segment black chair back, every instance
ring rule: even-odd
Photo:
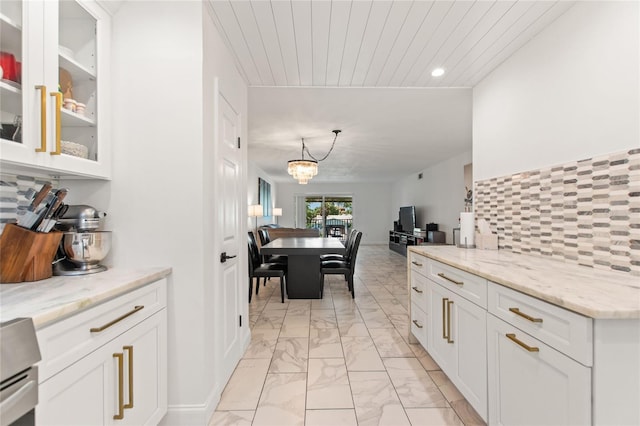
[[[250,269],[252,275],[253,269],[261,264],[259,252],[256,240],[254,235],[252,231],[249,231],[248,234],[249,257]]]
[[[347,239],[345,243],[345,259],[347,259],[350,255],[351,250],[352,250],[355,237],[359,231],[355,230],[357,229],[352,229],[349,233],[347,237]]]
[[[262,247],[263,246],[271,241],[268,231],[269,230],[263,229],[259,229],[258,231],[258,235],[260,239],[260,243]]]
[[[358,231],[354,239],[353,240],[352,248],[349,254],[347,261],[349,263],[352,275],[354,273],[356,261],[357,254],[359,247],[362,235],[362,234],[363,233]]]

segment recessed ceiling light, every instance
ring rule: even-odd
[[[436,68],[432,71],[431,75],[434,77],[439,77],[443,75],[444,75],[445,72],[443,68]]]

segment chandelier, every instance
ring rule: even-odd
[[[318,163],[325,160],[332,151],[335,145],[338,135],[342,130],[332,130],[335,135],[331,148],[323,158],[317,159],[310,153],[305,143],[304,138],[301,138],[302,142],[301,159],[293,160],[288,161],[288,173],[301,184],[307,184],[309,180],[313,178],[318,172]],[[311,159],[305,159],[305,150],[307,154]]]

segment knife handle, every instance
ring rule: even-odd
[[[34,211],[37,207],[44,199],[52,188],[52,185],[45,183],[41,189],[36,195],[30,207],[30,211]]]

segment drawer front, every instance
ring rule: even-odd
[[[591,425],[592,397],[591,369],[576,361],[492,315],[488,315],[487,328],[488,382],[489,396],[488,400],[490,424],[501,425],[527,424],[534,425]]]
[[[411,308],[411,322],[410,326],[411,332],[425,349],[427,346],[427,315],[423,309],[412,303]]]
[[[409,252],[408,261],[410,264],[411,270],[419,273],[427,277],[427,263],[428,259],[424,256],[413,252]]]
[[[481,307],[486,309],[487,305],[487,280],[478,276],[474,275],[434,260],[429,259],[427,263],[428,271],[428,278]]]
[[[527,333],[557,350],[587,366],[593,366],[593,329],[592,319],[575,313],[508,288],[495,283],[490,282],[488,296],[489,312]]]
[[[95,306],[38,330],[37,336],[42,358],[39,367],[39,379],[40,383],[93,351],[129,329],[154,313],[166,307],[166,280],[162,279],[111,300]]]
[[[410,287],[411,303],[421,307],[424,311],[426,308],[426,301],[427,277],[413,271],[411,273]]]

